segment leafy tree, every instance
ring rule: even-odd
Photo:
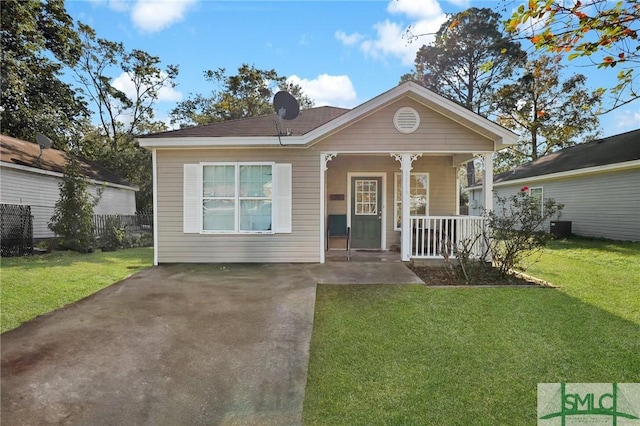
[[[3,0],[2,5],[0,37],[1,51],[1,74],[0,85],[2,104],[0,111],[0,123],[3,133],[32,141],[36,133],[41,132],[51,137],[56,148],[64,149],[67,141],[71,139],[77,124],[87,116],[88,112],[86,105],[76,90],[60,79],[65,66],[73,67],[77,63],[80,53],[80,40],[73,28],[73,19],[66,13],[63,0],[51,0],[44,2],[37,0]]]
[[[640,60],[640,46],[638,42],[638,33],[640,29],[640,0],[628,0],[613,2],[606,0],[590,0],[570,2],[558,0],[530,0],[520,6],[508,21],[507,30],[513,38],[528,39],[536,50],[542,50],[564,55],[570,60],[582,57],[598,68],[612,68],[617,66],[620,70],[611,87],[601,89],[602,94],[609,91],[613,98],[609,111],[636,100],[640,96],[637,85],[638,75],[637,64]]]
[[[93,213],[96,201],[88,192],[88,182],[81,173],[79,161],[73,156],[68,156],[68,160],[63,178],[59,185],[60,196],[55,206],[53,215],[48,226],[56,235],[61,237],[60,247],[84,253],[93,252],[94,236]]]
[[[102,131],[115,148],[119,139],[140,133],[140,129],[154,122],[154,113],[153,108],[159,97],[160,89],[176,87],[175,79],[180,71],[176,65],[170,65],[163,69],[160,67],[161,59],[137,48],[128,52],[123,44],[96,37],[95,31],[87,25],[79,23],[79,32],[82,42],[82,53],[74,70],[77,80],[82,86],[82,90],[95,107]],[[114,86],[115,77],[109,73],[125,73],[133,89],[129,94]]]
[[[287,90],[299,101],[301,109],[312,107],[314,102],[304,94],[300,86],[286,82],[286,77],[279,76],[275,70],[261,70],[244,63],[238,70],[238,75],[228,76],[224,67],[217,70],[208,70],[204,72],[205,79],[217,85],[218,89],[214,89],[209,96],[198,94],[178,104],[171,112],[171,123],[182,126],[201,125],[230,120],[263,115],[273,113],[273,108],[271,102],[276,90]]]
[[[94,106],[100,124],[97,129],[89,130],[77,150],[87,157],[97,161],[103,166],[119,174],[140,188],[136,196],[137,208],[142,211],[149,211],[152,207],[152,183],[151,154],[135,143],[135,135],[167,129],[164,123],[155,120],[154,107],[163,88],[173,88],[179,71],[177,66],[169,65],[163,69],[159,58],[141,50],[127,50],[122,43],[118,43],[97,37],[95,30],[84,24],[79,24],[79,32],[82,43],[82,52],[74,70],[77,80],[82,86],[82,91]],[[115,77],[126,76],[132,90],[125,93],[114,85]]]
[[[402,76],[401,81],[415,79],[431,90],[459,103],[468,109],[485,116],[490,115],[491,95],[499,83],[511,77],[514,69],[525,61],[525,54],[518,43],[513,42],[501,32],[500,15],[488,8],[471,8],[463,12],[452,15],[440,28],[432,44],[422,46],[417,53],[415,63],[415,71],[413,76]]]
[[[497,91],[496,106],[499,123],[508,128],[522,135],[518,146],[497,153],[496,171],[500,172],[549,153],[596,137],[599,124],[597,113],[600,102],[599,94],[588,91],[585,86],[586,79],[584,75],[576,74],[561,82],[560,75],[562,67],[560,57],[543,56],[527,63],[523,77],[513,84],[506,85]]]

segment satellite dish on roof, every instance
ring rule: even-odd
[[[37,132],[36,137],[36,141],[42,150],[43,149],[47,149],[51,147],[52,145],[52,141],[45,135]]]
[[[298,102],[291,94],[285,91],[280,91],[275,94],[273,101],[274,108],[280,119],[290,120],[295,119],[299,115],[300,109]]]

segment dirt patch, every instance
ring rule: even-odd
[[[464,285],[475,286],[550,286],[537,279],[520,274],[510,274],[506,276],[502,276],[496,268],[485,266],[481,266],[475,267],[468,271],[469,280],[468,284],[463,278],[464,274],[459,266],[452,269],[448,267],[436,266],[416,266],[409,264],[408,268],[414,272],[418,277],[422,279],[427,286],[460,286]]]

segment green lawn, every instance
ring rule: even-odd
[[[303,423],[323,425],[345,424],[354,425],[387,424],[402,425],[443,424],[536,424],[536,385],[545,382],[637,382],[640,375],[640,279],[640,244],[615,243],[600,241],[577,240],[555,242],[544,254],[539,265],[530,268],[528,272],[559,285],[560,289],[532,288],[428,288],[421,286],[318,286]]]
[[[58,251],[43,255],[14,258],[2,258],[0,265],[0,288],[1,328],[2,332],[12,329],[33,318],[79,300],[136,272],[152,265],[153,255],[153,248],[135,248],[103,253],[82,254],[66,251]]]

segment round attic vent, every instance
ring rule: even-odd
[[[406,134],[413,133],[419,127],[420,123],[420,117],[417,111],[410,107],[401,107],[395,114],[393,120],[395,128],[400,132]]]

